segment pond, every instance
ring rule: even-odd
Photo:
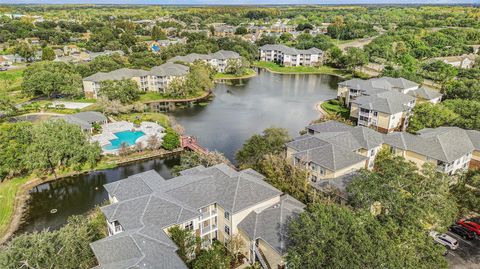
[[[320,101],[335,98],[338,78],[326,75],[287,75],[275,74],[260,70],[258,76],[249,79],[234,81],[228,84],[217,84],[214,92],[215,96],[211,102],[176,111],[172,113],[178,123],[184,127],[187,134],[197,136],[201,144],[210,150],[216,150],[225,154],[230,160],[234,161],[234,154],[251,135],[262,132],[265,128],[272,126],[284,127],[289,130],[290,135],[295,136],[307,124],[320,116],[313,106]],[[65,223],[68,216],[86,213],[96,205],[101,204],[108,196],[102,186],[107,183],[122,179],[134,174],[155,168],[164,178],[171,178],[170,169],[180,161],[177,157],[163,160],[150,160],[106,170],[93,172],[39,185],[31,190],[24,218],[25,222],[20,228],[18,233],[46,229],[57,229]]]

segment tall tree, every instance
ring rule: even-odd
[[[53,61],[56,57],[54,50],[50,47],[49,46],[45,46],[42,50],[42,60],[45,61]]]
[[[38,169],[50,172],[57,178],[56,172],[58,167],[65,168],[70,167],[75,169],[79,169],[86,164],[93,168],[100,158],[101,150],[99,144],[91,144],[86,134],[82,132],[78,126],[68,123],[63,120],[48,120],[32,127],[32,142],[28,149],[28,153],[29,159],[28,164],[31,169]]]
[[[289,268],[303,268],[307,269],[322,268],[436,268],[447,268],[446,259],[440,255],[444,248],[435,244],[424,232],[413,229],[407,229],[391,221],[381,223],[367,211],[356,212],[347,207],[331,204],[314,203],[297,218],[292,220],[289,226],[288,235],[287,261]]]
[[[402,226],[409,226],[421,229],[431,229],[442,230],[452,223],[457,215],[456,205],[449,192],[450,178],[445,174],[437,171],[430,165],[426,165],[420,172],[415,164],[407,161],[403,157],[391,155],[386,149],[377,154],[374,171],[362,171],[359,176],[355,177],[347,188],[350,202],[354,207],[366,210],[375,210],[377,217],[381,219],[390,219]]]
[[[174,226],[170,228],[169,227],[168,232],[172,241],[176,244],[178,248],[177,253],[184,262],[188,264],[194,259],[199,251],[200,243],[200,238],[196,236],[191,230],[181,228],[180,226]]]
[[[227,255],[226,250],[222,244],[218,241],[214,241],[214,242],[210,248],[202,250],[198,256],[193,262],[193,269],[201,269],[205,268],[214,269],[230,269],[230,257]]]
[[[271,127],[264,130],[262,134],[256,134],[251,137],[247,140],[236,154],[236,159],[241,167],[244,168],[251,167],[249,168],[257,169],[259,163],[265,155],[270,154],[277,154],[283,151],[285,143],[291,139],[286,129],[280,128]]]
[[[120,80],[107,80],[101,82],[101,87],[99,93],[100,96],[104,96],[111,100],[117,100],[124,104],[129,104],[139,99],[139,95],[138,84],[134,81],[130,79],[124,79]]]
[[[209,152],[205,154],[201,154],[193,151],[189,151],[182,154],[180,158],[180,164],[173,167],[171,172],[176,175],[181,171],[195,167],[201,165],[207,167],[223,163],[230,163],[228,159],[221,153],[216,151]]]
[[[161,27],[157,26],[154,26],[152,29],[151,34],[151,38],[154,40],[163,40],[167,39],[167,35],[166,35],[165,31],[162,30]]]
[[[83,93],[81,76],[77,73],[75,71],[73,66],[62,62],[41,62],[39,63],[35,63],[29,66],[24,72],[24,78],[21,86],[23,92],[29,95],[45,95],[50,98],[56,93],[74,96],[79,96]]]
[[[31,132],[32,130],[32,124],[28,122],[20,122],[18,123],[7,123],[0,125],[0,159],[2,160],[0,163],[0,178],[2,182],[6,178],[12,177],[17,175],[21,175],[28,171],[28,148],[32,142]]]

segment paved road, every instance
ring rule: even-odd
[[[459,248],[455,250],[449,250],[447,255],[447,259],[449,263],[451,269],[480,269],[480,239],[478,238],[471,240],[465,240],[454,233],[446,232],[451,236],[459,241]]]

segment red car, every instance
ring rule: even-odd
[[[464,227],[480,236],[480,224],[473,221],[464,219],[461,219],[457,221],[457,224],[464,226]]]

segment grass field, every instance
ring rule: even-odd
[[[244,74],[239,76],[231,74],[221,73],[216,73],[214,79],[236,79],[247,78],[252,77],[256,75],[256,71],[252,69],[247,69],[247,72]]]
[[[0,236],[4,234],[8,228],[11,221],[14,209],[15,197],[21,186],[29,180],[29,177],[22,177],[24,178],[19,178],[12,180],[8,180],[4,182],[0,183],[0,205],[1,203],[0,210]]]
[[[164,127],[169,127],[170,125],[170,121],[167,115],[159,113],[131,113],[127,114],[119,114],[121,115],[114,117],[119,120],[124,120],[136,123],[139,123],[143,121],[150,121],[157,122]]]
[[[332,75],[343,76],[348,75],[344,71],[323,65],[318,67],[308,66],[285,67],[272,62],[257,61],[253,64],[258,67],[267,69],[273,72],[283,73],[290,74],[300,73],[317,74],[328,74]]]
[[[330,101],[323,102],[321,105],[322,109],[326,111],[328,113],[332,115],[338,114],[339,115],[344,118],[348,119],[350,114],[350,112],[348,108],[343,105],[340,101],[336,100],[328,100]]]

